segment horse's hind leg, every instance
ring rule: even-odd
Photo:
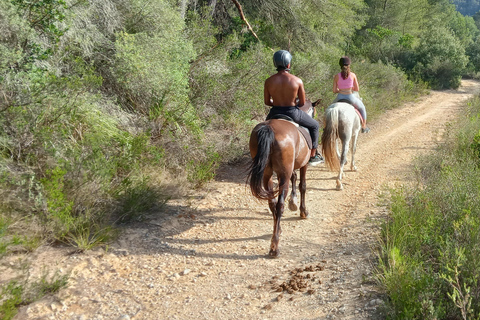
[[[292,189],[289,200],[289,210],[292,211],[297,211],[298,209],[298,202],[296,190],[296,186],[297,176],[295,171],[293,171],[291,178],[291,183]]]
[[[355,155],[357,142],[358,136],[358,130],[357,133],[353,135],[352,140],[352,147],[351,154],[352,152],[351,161],[351,170],[353,171],[357,171],[357,168],[355,164],[355,158],[354,160]]]
[[[337,156],[340,160],[341,156],[339,149],[339,139],[336,139],[335,142],[335,147],[337,155]]]
[[[347,156],[349,148],[350,142],[350,136],[349,138],[348,136],[344,138],[342,145],[342,150],[340,162],[340,169],[338,177],[336,183],[337,184],[336,189],[339,190],[343,190],[343,185],[341,181],[343,176],[344,171],[344,167],[347,161]]]
[[[342,179],[343,170],[344,166],[345,165],[341,164],[339,174],[336,181],[336,190],[341,191],[339,190],[343,190],[343,185],[341,181]]]
[[[269,255],[271,257],[277,257],[279,254],[279,241],[281,230],[280,222],[284,209],[285,204],[285,200],[288,194],[289,183],[289,179],[284,177],[280,178],[279,176],[279,193],[278,200],[276,206],[276,211],[274,215],[274,228],[271,243]]]
[[[273,182],[272,178],[273,174],[272,170],[270,168],[266,168],[264,172],[263,181],[264,188],[269,192],[273,190]],[[276,213],[276,207],[277,201],[274,197],[273,199],[268,200],[269,207],[272,213],[273,217],[275,217]]]
[[[301,198],[300,207],[300,217],[306,219],[309,213],[306,209],[305,201],[306,187],[306,173],[308,165],[303,166],[305,167],[300,168],[300,182],[299,186]]]

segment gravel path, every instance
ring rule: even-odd
[[[43,247],[24,259],[32,262],[31,277],[39,274],[42,266],[71,274],[69,285],[57,294],[22,308],[16,319],[307,319],[382,319],[383,297],[372,276],[375,265],[374,249],[378,244],[379,225],[385,217],[385,209],[381,206],[379,197],[386,188],[411,182],[412,158],[432,149],[441,138],[446,123],[454,119],[464,101],[480,90],[480,83],[464,80],[459,90],[435,91],[413,103],[389,111],[374,123],[370,123],[371,132],[360,136],[356,157],[358,172],[346,171],[343,191],[335,191],[335,173],[329,171],[322,164],[307,171],[307,208],[310,214],[308,219],[300,220],[298,212],[285,211],[280,242],[280,257],[274,260],[267,257],[273,224],[267,203],[255,200],[245,185],[244,164],[223,168],[214,182],[210,183],[202,193],[194,194],[187,200],[170,201],[163,212],[149,216],[146,221],[125,227],[117,241],[106,249],[98,249],[82,254],[67,255],[67,249]],[[8,272],[9,264],[19,257],[8,257],[0,272]]]

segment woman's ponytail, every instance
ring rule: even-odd
[[[349,65],[343,65],[341,68],[341,75],[344,80],[348,78],[349,76],[350,70]]]

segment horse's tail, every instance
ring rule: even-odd
[[[332,170],[340,170],[340,160],[339,160],[336,148],[336,141],[338,137],[338,108],[334,107],[330,107],[326,109],[325,118],[325,127],[323,131],[321,139],[322,149],[323,157],[324,155],[326,165]]]
[[[263,178],[264,172],[269,160],[272,145],[275,139],[275,135],[271,127],[266,124],[262,124],[256,132],[256,136],[257,152],[250,165],[247,176],[252,194],[258,199],[267,200],[273,199],[276,195],[276,192],[272,190],[265,190],[263,183]]]

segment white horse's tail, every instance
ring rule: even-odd
[[[338,108],[336,108],[334,104],[326,109],[324,122],[325,124],[322,135],[321,139],[322,151],[323,157],[324,155],[326,165],[333,171],[340,169],[340,161],[337,153],[336,146],[336,141],[338,137]]]

